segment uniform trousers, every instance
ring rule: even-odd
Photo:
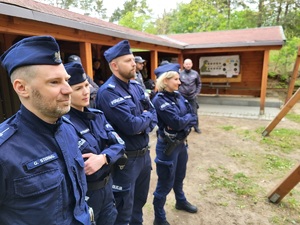
[[[153,206],[154,204],[155,221],[162,222],[166,220],[166,215],[164,207],[166,201],[166,197],[173,188],[175,196],[177,202],[185,202],[186,198],[183,189],[183,181],[186,175],[186,170],[188,158],[187,150],[187,146],[184,142],[178,145],[174,150],[171,155],[167,156],[163,152],[167,144],[160,138],[158,138],[156,149],[156,156],[155,160],[156,164],[156,170],[158,178],[157,185],[154,194]]]
[[[118,215],[116,220],[115,225],[143,225],[143,207],[146,203],[149,189],[151,170],[151,160],[149,151],[148,150],[144,156],[129,157],[125,167],[121,170],[117,165],[113,173],[113,192],[115,197],[116,205],[118,211]]]
[[[115,204],[114,197],[112,191],[112,179],[110,178],[108,183],[102,188],[98,190],[90,191],[87,192],[87,195],[89,198],[88,202],[87,202],[89,206],[93,208],[94,214],[94,218],[97,225],[113,225],[116,219],[117,215],[117,210]]]

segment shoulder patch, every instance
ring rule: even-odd
[[[170,103],[166,102],[165,102],[159,106],[160,110],[162,111],[170,107],[171,106]]]
[[[0,126],[0,146],[12,136],[17,130],[16,128],[7,124],[4,124]]]
[[[114,98],[111,102],[110,100],[110,103],[109,103],[111,107],[114,107],[126,101],[125,100],[123,97],[119,97],[115,99]]]

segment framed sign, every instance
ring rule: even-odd
[[[229,55],[224,56],[218,56],[204,57],[200,57],[199,61],[199,65],[200,75],[209,75],[214,76],[225,75],[226,77],[230,77],[239,75],[240,71],[240,62],[239,55]]]

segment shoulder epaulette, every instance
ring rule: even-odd
[[[109,89],[115,89],[116,85],[114,83],[110,83],[105,86]]]
[[[135,84],[141,84],[135,80],[130,80],[130,83]]]
[[[65,116],[62,116],[62,120],[65,122],[70,123],[68,124],[72,124],[72,123],[69,119],[67,115],[63,115]]]
[[[88,108],[89,110],[90,111],[94,113],[102,113],[104,112],[100,110],[95,108]]]
[[[5,123],[1,124],[0,125],[0,146],[12,136],[17,130],[17,128],[13,126],[9,125]]]

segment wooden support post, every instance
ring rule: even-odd
[[[297,164],[290,173],[268,194],[268,199],[273,203],[279,203],[295,186],[299,183],[300,179],[300,164]]]
[[[87,75],[93,80],[93,73],[92,56],[92,50],[91,43],[83,42],[81,42],[80,45],[80,51],[81,61]]]
[[[291,97],[292,96],[295,84],[295,82],[298,76],[298,71],[300,63],[300,47],[298,47],[298,51],[296,60],[294,66],[293,73],[290,80],[289,85],[289,87],[287,95],[285,102],[286,104],[288,101]]]
[[[152,80],[156,80],[155,73],[154,75],[154,71],[158,66],[158,51],[154,50],[150,52],[150,61],[151,65],[150,66],[151,70],[151,74],[147,74],[149,75],[148,76],[150,75],[150,77]]]
[[[273,120],[265,129],[262,133],[263,136],[267,136],[281,120],[289,111],[300,99],[300,88],[299,88],[292,97],[283,107],[276,117]]]
[[[265,50],[264,53],[263,65],[262,74],[261,88],[260,97],[260,110],[259,114],[262,115],[264,115],[265,111],[265,106],[266,92],[267,88],[268,72],[269,54],[269,50]]]

